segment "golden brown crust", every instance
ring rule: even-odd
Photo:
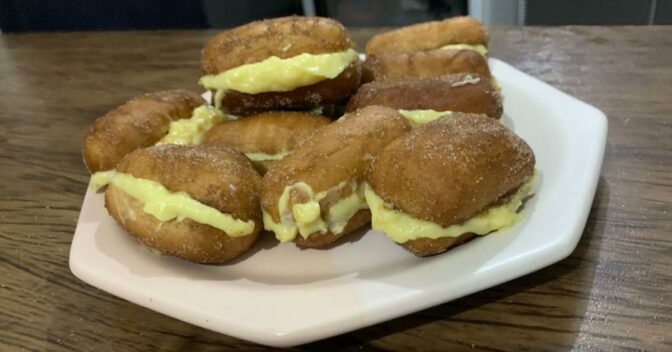
[[[346,110],[353,111],[367,105],[379,105],[386,106],[396,109],[412,110],[425,109],[432,109],[438,111],[449,111],[482,114],[495,118],[501,117],[503,110],[501,96],[488,78],[474,74],[461,73],[437,77],[392,81],[376,81],[362,85],[357,92],[349,101]]]
[[[316,249],[323,248],[335,242],[343,236],[356,230],[365,225],[371,221],[371,214],[369,210],[361,210],[354,214],[342,232],[338,234],[334,234],[330,232],[323,234],[311,234],[308,238],[304,238],[301,236],[297,236],[294,241],[298,247],[305,248],[312,248]]]
[[[240,237],[230,237],[218,229],[186,219],[181,222],[176,221],[162,222],[143,211],[143,204],[114,187],[109,187],[106,193],[106,207],[111,216],[130,234],[147,246],[157,249],[163,253],[197,263],[208,264],[222,263],[232,259],[245,252],[257,239],[261,225],[257,225],[253,233],[249,235]],[[134,214],[132,221],[129,214]]]
[[[277,162],[263,178],[261,190],[261,205],[271,216],[275,222],[279,222],[278,201],[286,186],[301,182],[308,184],[315,193],[329,190],[344,182],[354,182],[359,183],[363,181],[365,172],[372,158],[390,142],[410,130],[410,125],[397,111],[379,106],[370,106],[353,113],[347,114],[337,121],[319,129],[294,150],[290,155]],[[350,188],[345,187],[338,198],[333,200],[327,199],[320,204],[323,212],[327,212],[332,203],[349,193]]]
[[[457,73],[474,73],[486,77],[490,77],[490,71],[486,59],[477,52],[470,50],[450,50],[436,49],[436,50],[407,53],[401,53],[367,57],[362,70],[362,83],[367,83],[372,81],[399,80],[433,77]]]
[[[118,165],[118,171],[161,183],[171,192],[186,192],[194,199],[221,212],[245,221],[251,220],[255,222],[255,228],[252,234],[240,237],[229,237],[224,231],[186,219],[181,222],[176,220],[162,222],[143,211],[143,204],[111,185],[106,192],[106,206],[110,214],[131,234],[146,244],[165,253],[199,263],[220,263],[235,257],[247,250],[254,242],[262,226],[258,192],[261,179],[248,160],[235,149],[217,145],[195,146],[161,145],[135,151],[127,155]]]
[[[211,129],[205,134],[203,140],[203,144],[220,144],[234,147],[245,153],[259,153],[274,154],[291,151],[302,141],[319,128],[328,124],[332,121],[324,116],[302,112],[282,111],[275,111],[249,116],[235,120],[222,122]]]
[[[280,58],[288,58],[305,53],[316,54],[339,52],[352,48],[354,44],[343,26],[335,20],[319,17],[307,17],[292,16],[252,22],[223,32],[209,40],[202,51],[202,69],[205,74],[214,74],[246,64],[262,61],[271,56],[276,56]]]
[[[292,150],[302,141],[319,128],[329,124],[331,120],[321,115],[311,114],[303,112],[278,111],[249,116],[236,120],[222,122],[211,129],[204,135],[203,144],[219,144],[234,147],[245,153],[263,153],[271,155],[288,152]],[[251,160],[259,174],[264,175],[276,160]]]
[[[417,256],[423,257],[430,256],[442,253],[450,249],[466,242],[475,236],[473,233],[466,233],[456,237],[444,237],[436,239],[422,238],[405,242],[401,246]]]
[[[307,110],[325,104],[337,103],[349,97],[359,86],[361,75],[361,62],[357,59],[335,78],[322,81],[312,85],[297,88],[287,92],[269,92],[254,94],[248,94],[235,91],[227,91],[223,96],[220,102],[222,110],[231,114],[244,115],[273,110]]]
[[[261,179],[247,158],[234,148],[218,145],[161,145],[138,150],[130,154],[119,163],[117,171],[130,174],[136,177],[155,181],[161,183],[169,190],[173,192],[186,192],[194,199],[206,205],[233,216],[238,219],[247,220],[259,218],[261,214],[258,208],[258,190]]]
[[[125,155],[138,148],[147,147],[154,144],[167,134],[170,122],[179,119],[191,117],[192,110],[205,102],[199,94],[186,90],[177,89],[146,94],[134,98],[97,119],[89,128],[85,140],[83,151],[84,161],[88,169],[92,172],[113,169]]]
[[[517,188],[532,174],[535,162],[533,151],[523,140],[498,122],[478,115],[458,113],[426,124],[396,140],[383,150],[372,164],[367,176],[367,180],[375,192],[388,203],[413,217],[433,222],[445,227],[461,223],[483,211]]]
[[[367,56],[372,55],[379,55],[397,53],[406,53],[436,49],[451,44],[470,44],[475,45],[480,44],[487,45],[488,40],[486,31],[480,22],[471,17],[457,17],[438,21],[427,22],[404,27],[379,34],[375,36],[367,43],[366,50]]]

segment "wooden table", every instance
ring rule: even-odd
[[[672,350],[672,27],[563,27],[498,29],[491,32],[491,54],[603,110],[609,116],[609,134],[606,156],[593,207],[579,246],[570,257],[543,270],[468,297],[398,319],[298,348],[305,351],[320,348],[380,350],[470,349],[499,350],[636,349]],[[199,49],[214,32],[181,31],[0,35],[0,350],[145,351],[158,349],[198,351],[258,350],[264,347],[189,325],[111,296],[78,280],[68,270],[68,252],[89,176],[82,163],[80,153],[84,130],[95,118],[129,98],[144,92],[176,87],[198,89]],[[375,30],[352,31],[359,43],[363,43]]]

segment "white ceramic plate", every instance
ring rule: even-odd
[[[301,250],[291,244],[281,245],[268,238],[257,243],[250,252],[231,264],[220,266],[203,266],[150,252],[125,233],[106,212],[102,195],[87,191],[70,251],[70,268],[78,278],[96,287],[127,300],[192,324],[257,343],[279,347],[298,345],[350,331],[417,311],[488,288],[548,266],[568,256],[574,249],[582,233],[596,189],[606,142],[607,122],[602,112],[498,60],[490,59],[491,68],[503,90],[504,97],[505,123],[528,142],[535,152],[541,179],[537,194],[524,206],[525,219],[510,229],[476,239],[443,255],[422,259],[415,257],[377,232],[367,229],[348,237],[351,241],[327,250]]]

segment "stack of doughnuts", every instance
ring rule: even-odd
[[[353,110],[366,105],[385,105],[399,110],[415,124],[423,124],[441,116],[455,112],[467,112],[484,115],[497,119],[501,118],[503,110],[501,98],[497,87],[490,73],[487,62],[487,34],[485,28],[475,19],[468,17],[458,17],[439,21],[428,22],[409,26],[376,35],[366,45],[366,60],[363,66],[363,84],[348,104],[348,110]]]
[[[487,64],[487,34],[480,23],[467,17],[418,24],[379,34],[367,42],[365,62],[361,60],[348,33],[341,24],[328,18],[294,16],[254,22],[225,31],[208,41],[202,51],[202,76],[198,83],[211,92],[209,102],[186,90],[161,91],[137,97],[102,116],[89,127],[83,150],[85,164],[92,173],[92,187],[105,192],[105,207],[120,226],[141,243],[167,254],[197,263],[212,264],[225,263],[247,251],[260,236],[275,236],[280,243],[291,242],[302,248],[325,249],[368,224],[417,256],[437,255],[474,237],[512,226],[520,217],[517,210],[534,191],[534,154],[525,142],[497,120],[503,115],[502,100]],[[325,112],[345,111],[337,116],[324,116]]]
[[[439,21],[428,22],[409,26],[386,32],[375,36],[367,43],[366,48],[367,61],[364,66],[365,75],[365,81],[433,77],[447,74],[467,72],[487,76],[491,75],[486,60],[488,36],[485,29],[480,22],[470,17],[458,17]]]
[[[236,114],[246,114],[274,110],[310,109],[328,103],[335,103],[347,98],[360,84],[361,66],[352,41],[342,25],[331,19],[316,17],[293,17],[253,22],[221,33],[208,41],[202,52],[202,68],[205,74],[200,81],[205,88],[214,91],[213,103],[224,111]],[[319,67],[323,63],[329,63],[328,67]]]

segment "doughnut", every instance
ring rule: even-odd
[[[261,189],[261,204],[265,229],[273,232],[281,242],[294,241],[299,247],[322,248],[369,222],[370,217],[363,194],[363,188],[365,172],[374,156],[393,140],[409,131],[411,124],[395,110],[380,106],[370,106],[345,115],[335,122],[319,129],[306,139],[287,156],[273,165],[263,178]]]
[[[413,113],[419,111],[423,112],[432,111],[436,113],[428,120],[454,112],[462,112],[487,115],[498,120],[502,115],[503,111],[501,96],[489,78],[473,74],[461,73],[437,77],[390,81],[376,81],[364,84],[360,87],[356,94],[352,96],[347,105],[346,110],[353,111],[368,105],[381,105],[400,110],[409,119],[414,119]],[[419,124],[424,123],[421,119],[415,119]]]
[[[192,110],[198,106],[205,103],[204,99],[197,93],[181,89],[161,91],[142,95],[134,98],[97,119],[88,129],[84,144],[83,152],[84,162],[90,172],[94,172],[113,169],[124,156],[136,149],[151,146],[157,142],[168,133],[169,126],[172,121],[191,117]]]
[[[435,50],[410,53],[401,53],[367,57],[362,67],[362,83],[367,83],[372,81],[395,80],[402,80],[416,78],[424,78],[456,73],[474,73],[486,77],[490,77],[490,71],[486,59],[480,54],[472,50],[446,50],[439,49]]]
[[[373,229],[384,233],[397,243],[418,256],[427,256],[441,253],[466,241],[476,235],[483,235],[512,225],[521,217],[517,213],[524,199],[533,194],[535,157],[530,147],[519,137],[495,120],[480,115],[460,113],[455,113],[450,117],[446,117],[430,122],[395,140],[379,153],[367,171],[365,194],[372,216]]]
[[[486,31],[480,22],[471,17],[456,17],[438,21],[427,22],[403,27],[376,35],[370,39],[366,46],[366,57],[389,54],[409,53],[432,50],[446,47],[451,48],[458,48],[472,45],[471,49],[481,52],[486,48],[488,39]]]
[[[360,85],[361,64],[353,43],[343,26],[336,21],[327,18],[292,16],[254,22],[222,32],[207,42],[202,52],[202,69],[204,74],[199,83],[214,92],[213,103],[225,112],[241,115],[256,113],[269,110],[286,110],[309,109],[325,104],[343,101]]]
[[[136,150],[126,155],[117,166],[116,170],[105,171],[94,174],[92,184],[97,189],[107,184],[104,202],[110,215],[131,235],[146,245],[163,253],[193,262],[211,264],[222,263],[234,258],[246,251],[255,241],[262,226],[259,204],[259,189],[261,178],[248,160],[235,149],[219,145],[173,145],[167,144]]]
[[[300,112],[282,111],[275,111],[249,116],[241,119],[223,122],[215,126],[206,133],[203,138],[203,144],[221,144],[237,148],[251,160],[262,176],[271,165],[285,156],[301,142],[319,128],[328,124],[332,121],[324,116]]]

